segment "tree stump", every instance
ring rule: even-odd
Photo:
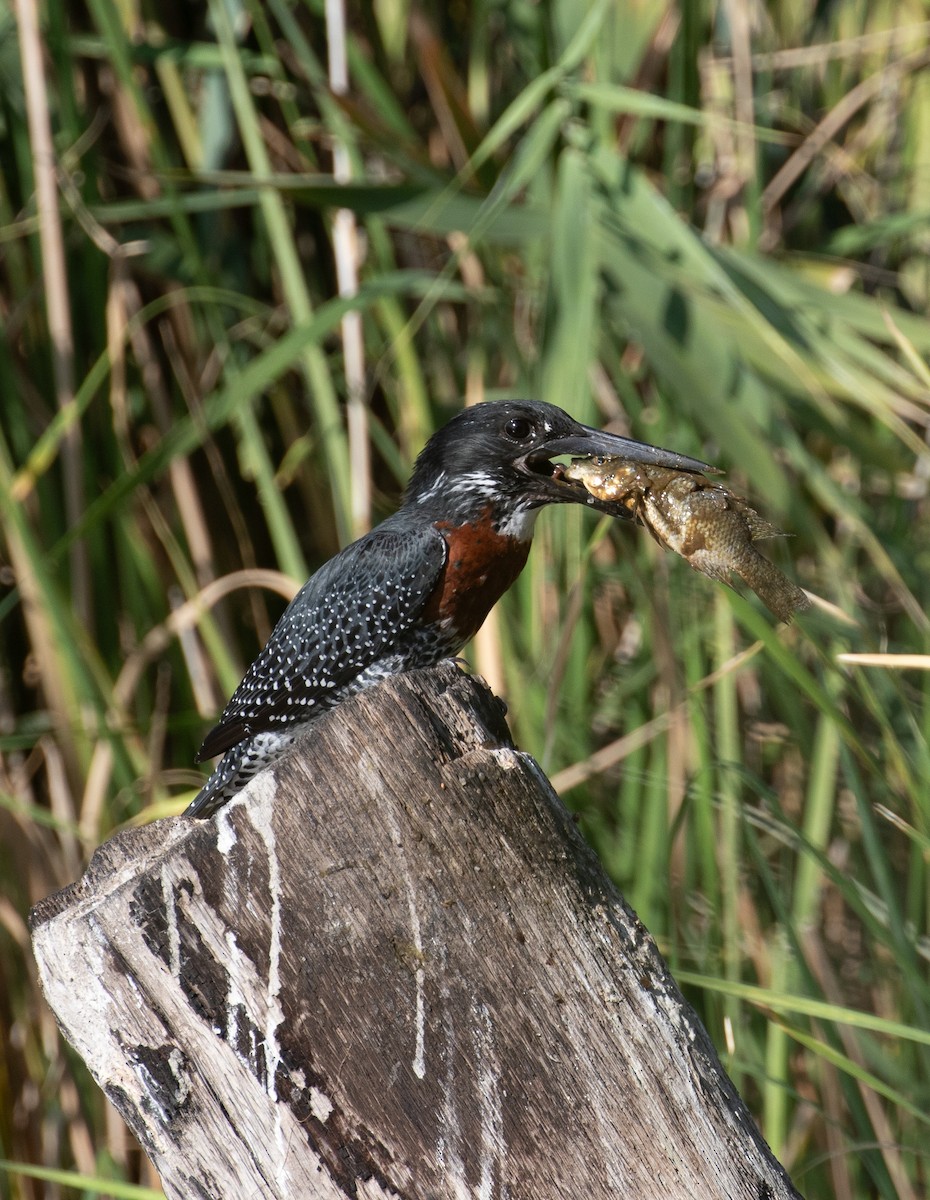
[[[533,759],[513,749],[500,704],[481,682],[445,665],[386,681],[338,707],[211,821],[174,818],[116,836],[97,851],[83,879],[35,907],[31,926],[43,987],[62,1029],[149,1153],[170,1198],[466,1198],[781,1198],[797,1196],[725,1074],[705,1031],[673,982],[647,931],[617,894]]]

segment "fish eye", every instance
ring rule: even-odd
[[[528,419],[521,417],[513,417],[508,420],[504,426],[504,432],[507,437],[515,441],[522,442],[530,438],[534,432],[534,426]]]

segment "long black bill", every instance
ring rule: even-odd
[[[717,468],[701,460],[579,424],[579,433],[547,442],[538,452],[549,458],[565,455],[576,457],[596,457],[619,458],[639,463],[687,472],[710,473],[719,473]]]

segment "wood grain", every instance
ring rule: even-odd
[[[242,795],[208,822],[175,817],[117,837],[99,849],[82,880],[36,907],[31,922],[45,993],[66,1035],[144,1144],[171,1198],[307,1197],[506,1198],[696,1197],[777,1198],[797,1196],[732,1087],[703,1028],[678,991],[647,932],[614,890],[533,759],[513,749],[499,702],[477,681],[448,664],[386,681],[329,713],[278,767],[259,776]]]

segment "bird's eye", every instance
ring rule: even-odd
[[[507,437],[515,441],[524,441],[528,439],[534,431],[533,425],[528,419],[520,417],[515,417],[508,420],[504,427],[504,431]]]

